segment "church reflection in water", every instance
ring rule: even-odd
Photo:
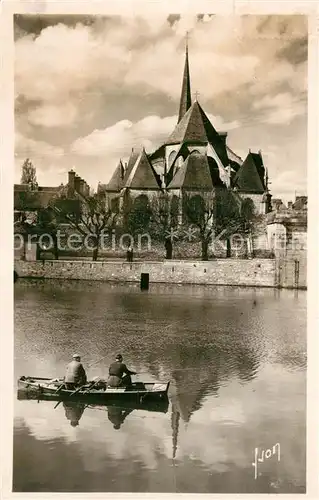
[[[233,380],[237,380],[241,384],[248,383],[256,377],[261,361],[261,352],[256,346],[240,344],[235,350],[227,345],[216,345],[215,349],[192,348],[193,355],[190,359],[185,357],[183,347],[175,349],[175,369],[170,372],[171,385],[170,390],[172,442],[172,459],[176,458],[178,447],[178,439],[180,423],[188,424],[193,414],[202,408],[205,401],[210,400],[213,405],[213,399],[218,397],[220,387],[229,383]],[[157,374],[168,374],[169,370],[162,366],[157,368]],[[171,360],[170,366],[174,365]]]

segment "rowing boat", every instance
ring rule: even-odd
[[[118,404],[119,400],[125,404],[129,402],[139,405],[150,402],[159,401],[164,401],[168,399],[168,391],[170,382],[135,382],[129,387],[121,387],[115,388],[107,387],[104,381],[91,381],[81,388],[75,391],[66,389],[63,385],[63,379],[54,379],[26,376],[21,376],[18,381],[18,399],[22,399],[21,392],[29,396],[23,399],[43,399],[55,401],[63,400],[78,401],[82,401],[85,403],[106,404],[114,402]]]

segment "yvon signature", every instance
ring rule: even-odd
[[[255,447],[255,460],[252,464],[253,467],[255,467],[255,479],[257,479],[258,473],[258,463],[261,463],[277,454],[278,460],[279,462],[280,460],[280,443],[276,443],[273,447],[266,450],[260,450],[261,454],[258,458],[259,449]]]

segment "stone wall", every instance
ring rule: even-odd
[[[98,280],[107,281],[130,282],[140,282],[141,273],[149,273],[150,283],[172,283],[203,284],[245,286],[275,287],[276,267],[274,259],[254,259],[250,260],[232,259],[219,259],[206,262],[196,261],[181,261],[149,262],[113,262],[67,261],[53,261],[35,262],[15,261],[15,269],[19,277],[42,278]]]
[[[307,289],[307,260],[305,256],[298,255],[298,258],[292,256],[290,257],[280,258],[276,259],[276,285],[285,288],[294,288]]]

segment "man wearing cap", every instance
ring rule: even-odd
[[[74,354],[73,359],[67,366],[66,373],[64,381],[67,389],[76,389],[76,388],[86,384],[87,378],[86,373],[83,366],[81,362],[81,358],[78,354]]]
[[[112,363],[109,368],[109,372],[108,387],[132,386],[131,375],[136,375],[136,372],[129,370],[122,360],[123,360],[122,355],[118,354],[115,359],[115,362]]]

